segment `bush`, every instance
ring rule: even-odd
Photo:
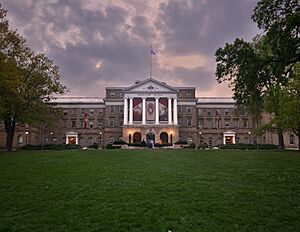
[[[198,149],[204,149],[208,148],[208,144],[204,143],[205,144],[200,144],[198,147]]]
[[[125,145],[128,144],[124,141],[114,141],[113,144],[116,145]]]
[[[99,145],[98,144],[94,142],[93,144],[88,146],[90,148],[98,149],[99,147]]]
[[[278,145],[270,144],[258,144],[259,149],[278,149]]]
[[[173,146],[173,144],[171,143],[165,143],[159,144],[161,143],[155,143],[154,146],[157,147],[162,147]]]
[[[113,145],[111,144],[107,144],[106,147],[106,149],[114,149]]]
[[[248,149],[248,150],[252,149],[256,149],[256,145],[252,144],[247,144],[239,143],[237,144],[225,144],[224,146],[224,144],[220,146],[220,149],[241,149],[243,150]]]
[[[46,144],[44,145],[43,146],[43,150],[58,150],[75,149],[79,149],[80,147],[80,145],[72,144]],[[37,145],[34,145],[28,144],[24,146],[20,149],[29,150],[40,150],[42,149],[42,145],[41,144]]]
[[[128,146],[141,147],[142,146],[141,143],[129,143]]]
[[[175,143],[175,144],[180,145],[187,145],[188,144],[186,140],[180,140],[176,142]]]

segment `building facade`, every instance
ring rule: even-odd
[[[50,144],[79,144],[83,146],[88,146],[94,143],[104,146],[109,143],[122,140],[128,143],[141,143],[144,139],[145,143],[151,138],[156,143],[173,143],[183,140],[197,145],[206,144],[211,147],[229,143],[278,144],[277,135],[270,132],[260,136],[253,135],[250,130],[269,120],[267,116],[263,116],[260,122],[255,122],[247,112],[238,112],[233,98],[196,98],[196,87],[173,87],[163,82],[151,78],[136,82],[128,87],[107,87],[105,98],[93,97],[59,97],[53,103],[63,111],[63,118],[54,128],[44,127],[39,129],[27,127],[17,128],[14,143],[15,148],[27,144],[38,144],[42,142]],[[299,142],[297,137],[292,131],[288,131],[284,134],[286,147],[296,148]],[[5,135],[3,125],[0,126],[0,146],[5,147]]]

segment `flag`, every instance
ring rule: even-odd
[[[156,54],[153,49],[151,45],[150,51],[152,55],[156,55]]]

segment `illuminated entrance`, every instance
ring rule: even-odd
[[[236,140],[235,142],[235,136],[236,132],[234,131],[228,130],[230,131],[225,131],[223,134],[223,144],[235,144]]]
[[[78,144],[78,133],[73,131],[70,131],[66,133],[66,144]]]

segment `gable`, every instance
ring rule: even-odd
[[[122,90],[125,92],[160,92],[177,92],[177,89],[174,88],[164,83],[159,81],[152,78],[150,80],[150,78],[145,80],[131,86]]]

